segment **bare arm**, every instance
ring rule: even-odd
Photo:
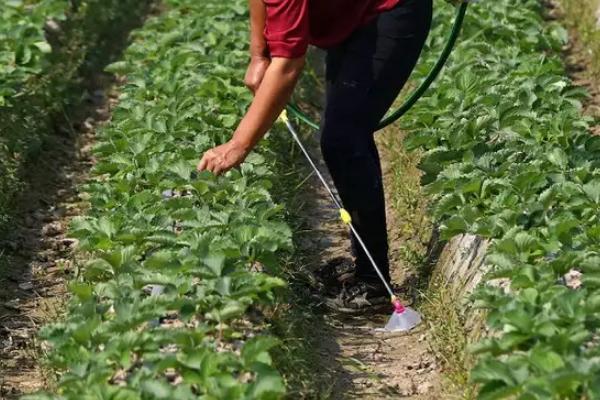
[[[246,115],[241,122],[232,139],[237,141],[248,149],[252,149],[273,124],[280,114],[291,96],[300,74],[304,66],[304,57],[296,59],[275,58],[267,70],[263,81]]]
[[[266,8],[263,0],[249,0],[250,18],[250,53],[251,57],[269,57],[268,50],[266,41],[264,37],[264,32],[266,21]]]
[[[305,63],[305,57],[294,59],[274,58],[266,71],[264,78],[247,113],[241,122],[230,141],[206,152],[198,165],[198,171],[208,170],[214,173],[219,174],[239,165],[270,128],[284,108],[292,93]]]
[[[197,167],[199,171],[208,170],[218,175],[231,169],[241,164],[248,154],[271,127],[283,109],[294,89],[305,63],[305,55],[297,58],[271,57],[264,33],[268,15],[264,0],[249,0],[250,14],[250,48],[251,62],[246,75],[245,83],[254,94],[254,99],[246,114],[233,135],[232,139],[226,143],[209,150],[204,154]],[[295,0],[294,4],[296,15],[301,24],[291,25],[289,29],[298,31],[293,34],[307,35],[308,23],[305,0]]]
[[[263,0],[249,0],[250,16],[250,62],[245,77],[244,81],[249,90],[256,93],[264,77],[265,73],[271,62],[269,55],[268,47],[264,36],[264,32],[266,20],[266,8]]]

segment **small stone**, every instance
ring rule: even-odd
[[[81,126],[81,130],[84,132],[89,132],[93,131],[94,127],[94,125],[90,122],[86,120],[86,122],[85,120]]]
[[[19,298],[15,298],[1,305],[7,308],[15,310],[19,310],[20,303],[20,299]]]
[[[53,222],[44,226],[42,230],[42,234],[45,236],[54,236],[58,235],[63,232],[63,228],[59,222]]]
[[[18,285],[19,289],[26,291],[29,291],[33,289],[33,284],[30,282],[26,282]]]
[[[182,376],[178,376],[173,380],[172,384],[176,386],[182,384],[183,382],[183,378]]]
[[[83,155],[88,155],[92,153],[93,147],[93,143],[88,143],[81,147],[80,152]]]
[[[572,289],[579,289],[582,285],[582,278],[583,274],[579,271],[573,269],[573,270],[569,271],[564,277],[564,279],[566,286]]]
[[[45,22],[44,26],[44,30],[47,32],[56,34],[61,32],[61,27],[59,23],[55,20],[53,19],[49,19]]]
[[[33,218],[34,218],[39,221],[47,221],[45,220],[49,217],[43,211],[39,210],[33,214]]]
[[[64,246],[68,248],[76,247],[79,243],[79,241],[78,239],[70,238],[66,238],[62,240],[63,247]]]
[[[95,114],[96,118],[100,121],[105,121],[111,118],[111,114],[107,107],[102,107],[95,110]]]
[[[427,381],[422,383],[417,386],[417,393],[420,394],[424,394],[429,392],[433,388],[433,384],[431,382]]]
[[[261,273],[265,271],[264,265],[259,262],[254,262],[250,267],[250,272],[259,273]]]

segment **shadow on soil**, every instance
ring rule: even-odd
[[[67,105],[62,115],[55,116],[55,130],[47,135],[40,151],[33,160],[26,165],[23,173],[24,189],[14,202],[14,216],[0,234],[0,399],[18,399],[21,395],[53,385],[41,364],[41,350],[36,341],[37,330],[44,324],[59,317],[63,311],[66,298],[66,282],[72,271],[71,249],[76,242],[66,237],[65,232],[71,218],[81,214],[85,204],[77,191],[85,181],[93,162],[90,151],[95,127],[110,118],[111,107],[117,100],[111,89],[118,83],[115,77],[102,73],[104,67],[120,56],[128,44],[129,33],[143,23],[145,16],[152,12],[154,6],[149,3],[113,32],[114,36],[89,54],[88,61],[81,69],[81,83],[70,88],[68,98],[56,100]]]

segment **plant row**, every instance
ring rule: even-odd
[[[466,20],[462,40],[442,78],[405,119],[404,127],[412,132],[406,143],[408,147],[424,149],[425,155],[421,165],[426,186],[434,198],[435,212],[445,238],[465,233],[472,233],[493,240],[486,259],[490,267],[484,284],[474,294],[475,305],[487,310],[487,322],[492,334],[472,347],[478,361],[471,373],[472,382],[478,384],[480,399],[600,399],[600,350],[598,345],[600,317],[600,138],[589,135],[590,122],[581,112],[585,91],[572,85],[560,59],[560,49],[568,40],[564,29],[543,19],[543,6],[538,0],[502,1],[474,3]],[[438,14],[432,38],[432,48],[438,47],[452,19],[450,9]],[[438,52],[430,51],[426,56],[428,62],[417,73],[423,76]]]
[[[21,155],[17,153],[24,147],[20,142],[24,141],[29,127],[35,124],[28,121],[26,112],[15,108],[14,97],[25,90],[25,86],[30,83],[34,76],[40,75],[47,64],[48,53],[53,50],[45,37],[43,28],[47,18],[51,20],[59,19],[64,13],[67,8],[67,2],[60,0],[56,0],[27,4],[20,2],[6,2],[0,11],[0,222],[6,219],[5,210],[17,189],[19,184],[17,171],[20,163]],[[29,113],[30,118],[39,114],[39,108]]]
[[[111,54],[118,50],[110,38],[126,35],[132,21],[139,20],[150,2],[146,1],[89,0],[74,2],[63,0],[47,0],[25,1],[5,1],[0,10],[0,224],[6,221],[11,203],[16,193],[21,189],[20,173],[29,159],[34,158],[42,146],[45,137],[53,131],[56,122],[67,114],[69,106],[80,100],[83,89],[80,83],[85,76],[110,60]]]
[[[80,248],[87,260],[69,286],[72,296],[64,321],[46,327],[41,334],[50,345],[49,363],[58,374],[57,393],[33,395],[29,399],[269,399],[281,397],[285,390],[283,379],[273,366],[269,350],[279,343],[264,333],[270,306],[284,282],[274,276],[279,267],[276,253],[291,247],[291,232],[283,220],[283,210],[270,197],[274,156],[269,139],[238,169],[218,178],[209,173],[194,173],[199,156],[213,145],[226,141],[251,99],[242,82],[247,56],[247,5],[245,1],[187,0],[166,0],[164,13],[148,20],[136,33],[122,60],[110,65],[108,70],[127,77],[111,123],[99,132],[95,152],[97,163],[86,189],[91,207],[88,215],[74,222],[70,233],[80,240]]]
[[[67,2],[63,0],[37,1],[32,4],[26,4],[22,2],[6,2],[0,12],[0,65],[0,106],[6,105],[14,95],[18,93],[31,77],[42,72],[46,59],[46,55],[52,51],[51,46],[47,41],[44,32],[44,26],[47,21],[55,21],[61,18],[67,8]]]

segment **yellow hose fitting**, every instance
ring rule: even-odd
[[[289,120],[288,116],[287,111],[285,108],[280,115],[279,119],[280,118],[282,122],[287,123]]]
[[[340,210],[340,217],[343,223],[350,225],[352,222],[352,218],[349,212],[346,210],[342,208]]]

